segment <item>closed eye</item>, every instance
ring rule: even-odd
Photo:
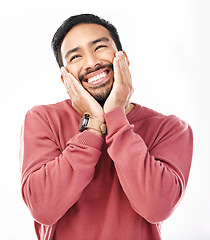
[[[80,57],[80,55],[75,55],[70,58],[70,62],[71,62],[76,59]]]
[[[95,51],[97,51],[99,49],[108,47],[105,45],[100,45],[96,47]]]

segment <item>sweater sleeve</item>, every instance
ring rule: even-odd
[[[155,137],[154,132],[146,133],[154,137],[154,142],[149,150],[142,137],[134,132],[134,126],[129,123],[125,114],[124,109],[118,108],[105,115],[107,125],[108,133],[106,140],[108,147],[108,152],[114,163],[122,187],[129,200],[132,207],[138,214],[145,218],[148,222],[153,223],[161,222],[170,216],[183,194],[185,190],[189,174],[192,156],[192,132],[190,126],[176,117],[172,116],[166,117],[159,129]]]
[[[94,174],[96,164],[101,154],[100,150],[102,145],[103,139],[87,131],[77,134],[68,141],[65,148],[62,152],[55,140],[54,134],[49,123],[42,114],[35,110],[32,110],[27,113],[22,132],[21,149],[22,179],[22,193],[24,201],[30,210],[35,220],[40,223],[46,225],[54,225],[79,198],[83,190],[90,182]]]

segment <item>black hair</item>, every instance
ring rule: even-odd
[[[109,22],[95,15],[91,14],[81,14],[79,15],[71,16],[63,22],[54,35],[52,41],[51,45],[57,62],[60,68],[64,65],[63,64],[61,53],[61,47],[63,40],[69,31],[74,27],[80,24],[85,23],[92,23],[100,25],[104,27],[109,31],[111,36],[115,43],[118,50],[118,51],[122,51],[122,47],[117,30],[114,25],[113,25]]]

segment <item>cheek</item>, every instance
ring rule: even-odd
[[[79,66],[73,65],[75,66],[68,66],[67,64],[66,68],[70,74],[71,73],[76,79],[78,79],[79,73],[79,68],[80,70]]]
[[[114,49],[110,49],[102,52],[97,53],[97,56],[100,60],[113,63],[113,62],[115,55],[116,51]]]

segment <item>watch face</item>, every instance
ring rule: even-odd
[[[81,120],[80,124],[79,125],[79,131],[81,131],[81,132],[85,130],[86,128],[87,130],[87,126],[89,121],[89,115],[87,114],[85,114]]]

